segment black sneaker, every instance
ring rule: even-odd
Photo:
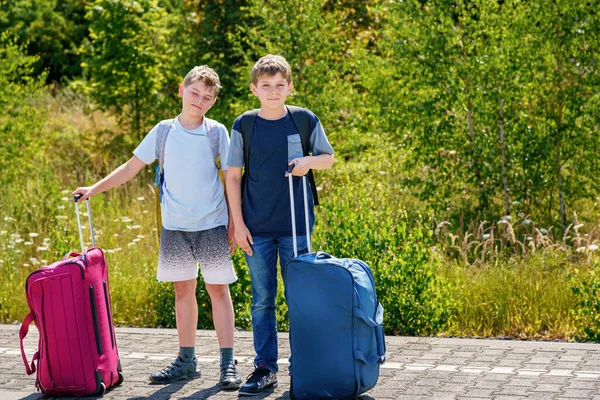
[[[239,395],[249,395],[249,396],[257,394],[271,387],[276,388],[278,384],[276,374],[268,369],[261,367],[256,367],[253,373],[248,376],[246,383],[241,386],[239,393]]]
[[[220,367],[221,374],[219,383],[221,388],[227,390],[239,389],[241,385],[242,380],[236,369],[237,360],[234,362],[224,362]]]
[[[159,384],[169,384],[181,380],[189,379],[200,376],[200,373],[196,370],[197,364],[196,358],[189,362],[185,362],[178,356],[176,360],[171,363],[171,365],[159,371],[152,373],[150,377],[151,382]]]

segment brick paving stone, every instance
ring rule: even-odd
[[[517,399],[540,400],[600,400],[600,348],[597,344],[473,339],[411,337],[386,337],[388,363],[381,369],[377,386],[361,396],[359,400],[396,400],[400,399],[465,400],[487,399],[492,400]],[[222,392],[217,388],[219,351],[215,331],[197,331],[197,353],[202,376],[192,381],[164,386],[150,385],[147,379],[150,373],[165,366],[176,353],[178,342],[175,329],[124,328],[120,327],[116,331],[125,378],[123,385],[110,389],[102,399],[154,400],[197,399],[238,399],[238,392]],[[35,391],[34,385],[35,377],[25,375],[19,348],[18,325],[0,325],[0,400],[37,400],[42,398],[41,393]],[[280,333],[280,360],[279,387],[255,398],[289,399],[290,378],[287,373],[289,352],[288,334]],[[240,373],[244,377],[252,371],[254,354],[252,332],[236,331],[234,345]],[[30,359],[37,345],[37,330],[31,329],[25,344]],[[60,400],[77,400],[66,397]]]

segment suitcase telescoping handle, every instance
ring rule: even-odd
[[[289,165],[288,168],[288,177],[290,197],[291,214],[292,224],[292,231],[293,243],[294,257],[298,256],[296,225],[295,210],[294,198],[293,189],[293,176],[291,172],[295,165]],[[307,180],[306,175],[302,177],[305,221],[306,227],[307,247],[308,253],[312,252],[311,247],[310,231],[309,222],[308,202],[307,193]]]
[[[84,255],[85,253],[85,247],[83,237],[81,221],[79,210],[78,202],[82,195],[77,193],[74,198],[75,207],[78,225],[80,241],[82,250],[81,254]],[[90,232],[92,244],[92,248],[96,246],[95,241],[90,204],[90,200],[89,197],[86,201],[88,220],[90,228]]]

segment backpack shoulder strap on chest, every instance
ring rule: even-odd
[[[305,108],[287,105],[286,107],[291,117],[293,123],[300,136],[304,156],[308,156],[310,151],[310,138],[311,134],[310,123],[308,112]],[[317,190],[315,181],[313,171],[309,170],[307,176],[313,196],[314,205],[318,205],[319,203]]]
[[[220,149],[221,133],[219,128],[220,124],[216,121],[205,117],[206,123],[206,129],[215,166],[219,174],[221,182],[224,187],[224,180],[223,173],[221,168],[222,164],[220,156]]]
[[[243,114],[240,121],[241,127],[241,132],[244,155],[244,169],[246,173],[249,169],[249,163],[250,141],[250,135],[253,133],[257,115],[258,115],[259,109],[253,109],[255,110],[248,111]]]
[[[171,128],[172,124],[174,120],[169,118],[168,120],[164,120],[160,122],[157,129],[156,144],[157,153],[159,162],[158,166],[160,171],[162,172],[164,163],[164,158],[166,141]]]
[[[156,210],[157,232],[159,239],[162,227],[161,206],[161,201],[163,192],[164,174],[163,166],[164,162],[165,147],[167,138],[173,123],[173,119],[165,120],[160,122],[157,129],[156,142],[156,150],[158,157],[158,162],[155,168],[155,185],[154,183],[156,202]]]

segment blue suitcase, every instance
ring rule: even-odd
[[[378,381],[380,365],[385,361],[385,339],[382,326],[383,318],[383,308],[377,299],[372,271],[365,262],[355,259],[340,259],[323,252],[312,253],[308,238],[308,254],[298,255],[294,214],[294,205],[292,201],[292,221],[294,245],[294,257],[286,266],[286,296],[289,310],[291,359],[291,385],[290,392],[292,399],[351,399],[374,387]],[[306,178],[303,176],[305,216],[307,215]],[[291,177],[290,173],[290,198],[293,199]],[[309,233],[308,222],[306,218],[307,229]]]

